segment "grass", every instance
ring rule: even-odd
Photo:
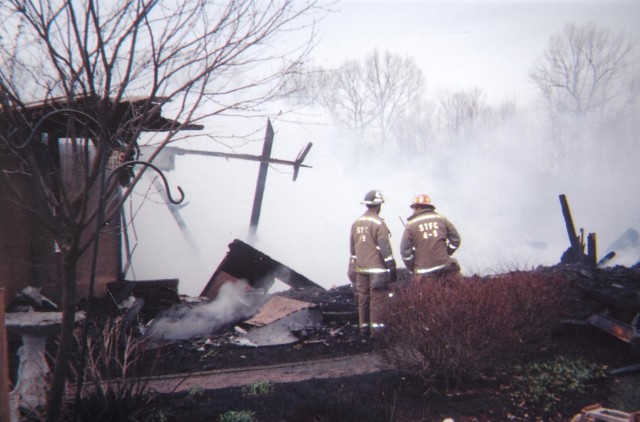
[[[273,391],[274,385],[267,381],[261,381],[250,385],[243,388],[243,392],[251,395],[258,396],[262,396],[267,395]]]
[[[219,422],[255,422],[255,413],[247,410],[242,410],[240,411],[228,411],[223,414],[218,418]]]

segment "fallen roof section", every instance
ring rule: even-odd
[[[244,242],[236,238],[229,246],[229,251],[212,276],[200,295],[212,299],[216,297],[221,286],[226,282],[231,281],[246,280],[252,288],[268,290],[273,284],[276,278],[295,289],[315,287],[324,291],[325,289],[289,267],[275,260]]]

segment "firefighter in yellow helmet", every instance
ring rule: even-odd
[[[397,279],[396,263],[392,253],[390,241],[390,232],[385,222],[379,215],[384,198],[379,191],[373,190],[366,194],[363,203],[367,208],[366,212],[357,219],[352,225],[350,235],[350,247],[349,278],[355,285],[356,300],[358,304],[360,333],[364,336],[377,336],[383,327],[382,314],[389,296],[389,284]]]
[[[423,280],[428,277],[450,274],[459,272],[460,268],[457,261],[450,256],[460,247],[461,240],[460,236],[454,225],[444,216],[436,212],[429,196],[424,194],[416,195],[410,207],[415,211],[408,219],[400,245],[400,253],[407,269],[413,273],[415,280]]]

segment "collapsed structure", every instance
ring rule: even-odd
[[[587,254],[585,250],[584,230],[579,237],[576,231],[566,195],[562,194],[559,197],[569,239],[570,245],[561,258],[561,264],[577,265],[578,273],[571,278],[576,280],[578,286],[589,299],[593,300],[596,306],[584,309],[586,314],[583,319],[567,320],[566,323],[593,326],[623,341],[640,350],[640,280],[636,279],[635,271],[629,272],[621,268],[614,268],[604,276],[596,270],[605,266],[609,261],[615,257],[615,250],[609,250],[602,259],[598,260],[597,251],[597,238],[595,233],[589,233],[587,237]],[[629,230],[611,246],[615,247],[636,246],[638,242],[638,234]],[[633,241],[627,239],[635,239],[636,245],[632,245]],[[635,266],[640,266],[640,260]]]

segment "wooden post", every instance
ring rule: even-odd
[[[561,194],[559,197],[567,231],[570,242],[572,248],[576,254],[583,252],[581,244],[576,232],[566,196],[567,195]]]
[[[10,422],[9,384],[10,380],[8,364],[8,350],[7,331],[5,321],[5,289],[0,287],[0,422]]]
[[[273,143],[274,133],[270,120],[267,120],[267,128],[263,148],[260,167],[257,182],[253,206],[250,224],[249,240],[255,239],[258,224],[260,216],[261,209],[266,180],[269,163]]]
[[[597,239],[595,233],[589,233],[587,239],[587,253],[589,265],[596,267],[598,262],[597,257]]]
[[[570,246],[561,258],[561,262],[566,263],[579,263],[584,262],[585,258],[584,253],[584,236],[581,228],[581,237],[577,235],[567,200],[566,195],[562,194],[559,197],[567,231],[570,242]]]

